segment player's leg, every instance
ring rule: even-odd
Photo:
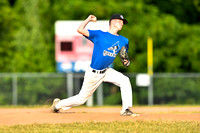
[[[83,84],[81,89],[79,93],[79,94],[76,95],[68,98],[66,99],[64,99],[58,102],[58,104],[56,104],[56,108],[59,109],[63,108],[62,109],[66,110],[72,107],[72,106],[76,106],[84,104],[88,99],[94,92],[97,88],[103,81],[104,75],[106,74],[96,74],[91,71],[91,69],[88,69],[85,74]]]
[[[132,107],[132,89],[129,78],[121,73],[111,68],[108,68],[105,75],[104,82],[109,82],[114,84],[120,87],[122,100],[122,112],[123,112],[127,109],[131,107]]]

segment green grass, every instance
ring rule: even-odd
[[[4,126],[0,126],[0,132],[3,133],[55,133],[199,133],[200,131],[200,122],[190,121],[192,122],[186,121],[160,121],[162,120],[157,121],[153,120],[155,121],[138,121],[130,122],[132,121],[120,122],[109,122],[111,123],[105,122],[90,122],[80,123],[80,122],[65,124],[38,124],[24,125]]]

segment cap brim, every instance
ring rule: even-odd
[[[128,24],[128,21],[125,19],[123,19],[123,24]]]

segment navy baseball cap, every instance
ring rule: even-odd
[[[124,19],[123,15],[119,14],[113,14],[110,19],[109,21],[113,20],[114,19],[118,19],[123,20],[123,24],[128,24],[128,21],[125,19]]]

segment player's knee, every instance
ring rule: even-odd
[[[79,105],[83,105],[85,102],[86,101],[79,101]]]
[[[127,83],[130,82],[129,77],[128,77],[124,75],[122,80],[120,81],[125,82]]]
[[[80,97],[78,101],[80,105],[84,104],[87,100],[86,98],[82,97]]]
[[[121,88],[122,86],[130,84],[130,80],[129,77],[128,77],[124,75],[120,80],[120,84]]]

